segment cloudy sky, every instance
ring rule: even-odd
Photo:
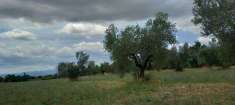
[[[143,25],[146,20],[153,17],[157,12],[162,11],[168,13],[172,22],[176,23],[178,31],[177,36],[179,43],[187,42],[192,43],[197,40],[199,40],[205,43],[209,39],[200,37],[200,29],[191,23],[192,15],[192,10],[193,0],[0,0],[0,74],[32,71],[41,70],[51,70],[56,69],[58,62],[70,62],[75,61],[74,55],[76,51],[85,51],[89,53],[91,59],[99,63],[106,61],[109,61],[109,55],[104,51],[102,42],[104,37],[104,31],[108,25],[114,23],[121,29],[128,25],[138,24]]]

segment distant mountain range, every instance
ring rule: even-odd
[[[41,76],[52,75],[57,74],[57,70],[42,70],[40,71],[33,71],[29,72],[16,73],[2,74],[0,74],[0,76],[4,76],[3,77],[10,74],[17,75],[24,75],[24,73],[26,73],[28,75],[36,77],[37,76]]]

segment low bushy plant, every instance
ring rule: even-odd
[[[75,65],[71,66],[68,70],[68,78],[71,80],[76,80],[78,77],[80,72],[79,68]]]

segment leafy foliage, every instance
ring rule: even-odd
[[[66,63],[62,62],[64,63],[59,63],[57,68],[58,70],[58,76],[61,77],[68,77],[68,71],[71,67],[72,69],[73,63]]]
[[[58,66],[58,76],[61,78],[67,77],[71,79],[72,80],[76,80],[78,77],[79,76],[93,75],[99,73],[100,73],[104,74],[105,72],[108,73],[114,73],[113,66],[106,62],[99,64],[101,65],[97,65],[96,66],[95,61],[88,61],[89,57],[89,55],[87,53],[83,52],[77,52],[76,55],[77,61],[78,59],[77,64],[73,63],[59,63]]]
[[[138,26],[140,25],[126,27],[123,31],[119,32],[118,32],[116,27],[114,25],[110,25],[108,29],[106,30],[106,34],[104,42],[105,49],[109,52],[111,53],[113,62],[115,62],[118,66],[120,70],[127,71],[128,65],[133,65],[134,63],[136,67],[139,68],[137,78],[143,78],[144,76],[144,71],[155,63],[157,62],[160,63],[160,60],[164,58],[163,54],[166,49],[167,45],[170,44],[177,42],[175,40],[174,32],[176,31],[175,26],[175,25],[171,23],[168,19],[168,15],[164,13],[158,13],[155,18],[156,19],[151,20],[151,19],[147,21],[146,25],[143,27]]]
[[[88,54],[82,51],[78,52],[76,54],[77,61],[77,65],[80,70],[81,71],[85,70],[86,67],[84,66],[86,66],[88,62],[89,56]]]
[[[100,70],[102,73],[103,75],[106,71],[106,73],[110,73],[114,71],[112,71],[112,66],[107,62],[103,62],[105,63],[101,63],[100,66]]]
[[[205,66],[208,67],[216,66],[220,66],[222,61],[221,61],[219,53],[219,49],[216,43],[212,41],[209,45],[203,45],[199,42],[195,42],[195,44],[191,46],[188,45],[188,43],[186,43],[182,46],[179,46],[178,49],[175,47],[171,47],[173,48],[169,50],[167,55],[167,63],[165,64],[165,68],[180,70],[180,71],[184,68],[197,68]]]
[[[235,41],[234,43],[235,38],[234,33],[235,35],[235,18],[234,20],[235,14],[235,1],[233,0],[194,0],[194,4],[193,13],[195,17],[194,16],[193,22],[196,24],[200,24],[201,27],[203,31],[202,34],[205,35],[211,35],[215,36],[218,40],[219,41],[220,53],[221,53],[220,56],[221,57],[223,61],[222,63],[224,66],[228,66],[234,63],[235,55]]]

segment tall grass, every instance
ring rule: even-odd
[[[229,70],[223,71],[203,69],[188,69],[183,72],[176,72],[169,70],[159,72],[155,71],[148,72],[151,80],[147,82],[140,82],[132,80],[131,74],[127,74],[125,78],[120,79],[118,75],[100,75],[84,77],[80,78],[78,81],[72,82],[66,79],[62,79],[42,81],[35,81],[16,83],[0,83],[0,105],[235,105],[235,70]]]

